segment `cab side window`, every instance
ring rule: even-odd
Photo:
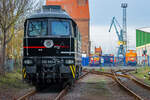
[[[76,25],[75,33],[75,37],[78,38],[78,27]]]
[[[80,42],[81,40],[81,35],[79,30],[77,26],[76,29],[76,37]]]
[[[78,32],[79,41],[81,41],[81,35],[79,31]]]

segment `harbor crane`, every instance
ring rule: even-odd
[[[115,17],[113,17],[110,27],[109,32],[111,31],[112,27],[113,26],[114,26],[116,33],[118,37],[118,42],[119,48],[118,49],[117,56],[120,60],[120,56],[121,58],[125,58],[125,56],[127,49],[127,32],[126,17],[126,9],[128,6],[128,4],[126,3],[122,3],[121,6],[123,9],[123,23],[122,28]],[[120,30],[119,32],[118,30],[118,26]]]
[[[123,58],[125,55],[125,50],[124,46],[126,43],[123,39],[123,30],[119,23],[118,22],[114,16],[113,18],[110,26],[109,33],[111,31],[112,27],[113,26],[114,26],[116,33],[118,37],[118,42],[119,48],[118,49],[117,56],[118,58],[122,56]],[[118,29],[119,27],[120,31],[118,31]]]

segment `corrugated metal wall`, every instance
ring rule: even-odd
[[[150,33],[142,31],[137,29],[136,32],[136,47],[142,46],[146,44],[150,43]]]
[[[150,33],[149,32],[145,32],[141,30],[137,29],[136,32],[136,48],[138,59],[138,64],[142,64],[145,58],[146,62],[144,62],[144,64],[148,64],[149,66],[150,58],[149,60],[150,54]],[[142,51],[147,50],[147,52],[146,56],[142,53],[144,52]]]

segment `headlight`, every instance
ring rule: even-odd
[[[26,65],[32,65],[33,64],[33,60],[29,59],[26,59],[22,62]]]
[[[74,64],[74,60],[65,60],[65,64]]]

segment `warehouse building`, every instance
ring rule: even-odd
[[[149,61],[150,51],[150,27],[146,27],[142,28],[136,29],[136,45],[137,55],[139,58],[139,63],[142,63],[143,59],[145,59],[147,64],[149,64],[150,60]]]
[[[66,10],[69,15],[75,20],[78,25],[82,38],[82,53],[87,54],[87,56],[90,52],[89,53],[90,49],[90,42],[89,27],[90,23],[89,22],[90,18],[89,11],[89,5],[88,0],[46,0],[46,5],[59,5],[65,10]]]

